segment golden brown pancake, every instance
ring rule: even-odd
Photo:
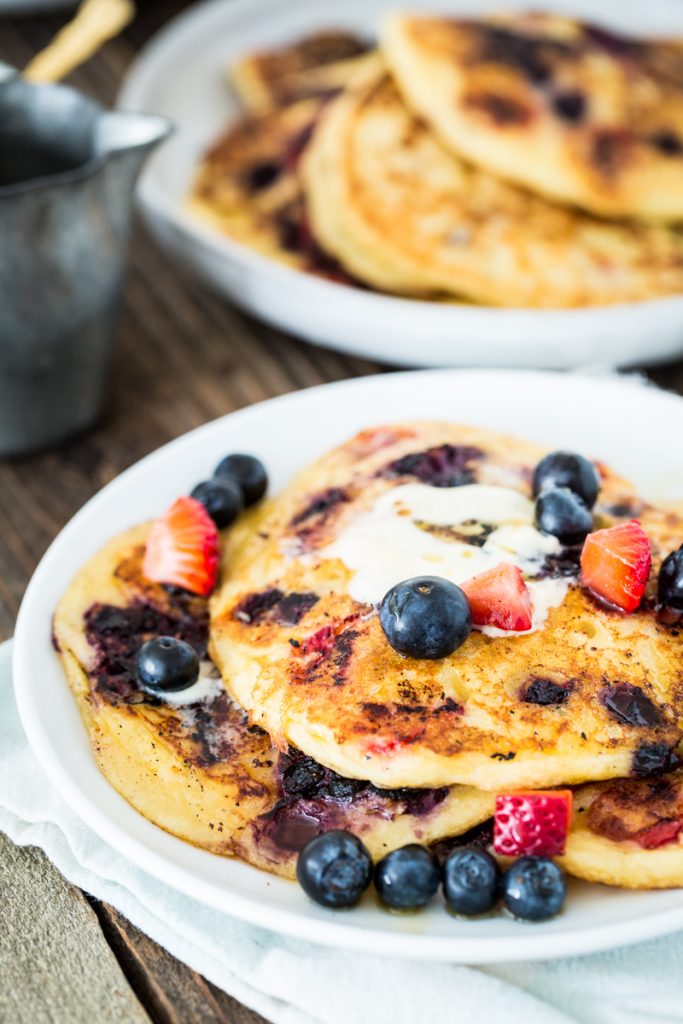
[[[653,889],[683,886],[683,845],[680,830],[683,819],[683,771],[679,769],[670,774],[640,779],[622,779],[583,786],[575,792],[573,818],[565,855],[558,860],[570,873],[586,880],[627,888]]]
[[[206,600],[150,582],[142,575],[142,559],[149,526],[141,525],[117,537],[87,563],[72,582],[56,610],[53,634],[101,772],[122,796],[150,821],[180,838],[216,854],[236,857],[265,870],[293,878],[297,853],[307,840],[329,828],[349,829],[361,837],[376,860],[389,850],[416,840],[427,843],[463,832],[492,814],[492,796],[464,787],[382,793],[366,782],[341,778],[293,748],[276,751],[265,731],[253,725],[223,687],[207,658],[209,620]],[[140,691],[134,676],[134,656],[141,643],[157,635],[172,635],[190,642],[202,657],[206,690],[191,702],[174,706]]]
[[[445,149],[424,121],[410,113],[379,59],[368,62],[344,92],[324,108],[301,166],[312,232],[323,250],[337,259],[351,275],[376,288],[415,296],[451,295],[500,306],[556,308],[629,302],[673,294],[683,290],[683,233],[664,227],[630,223],[608,223],[577,210],[554,204],[472,166]]]
[[[290,743],[344,776],[368,779],[380,787],[464,784],[490,790],[580,783],[652,770],[655,753],[663,770],[680,739],[683,692],[679,631],[658,621],[650,598],[631,616],[605,608],[577,584],[578,550],[553,546],[531,528],[530,478],[545,449],[501,434],[451,423],[403,423],[364,431],[302,472],[277,500],[232,532],[224,552],[223,583],[211,602],[211,653],[234,697],[280,746]],[[399,655],[387,642],[377,616],[380,589],[411,575],[444,575],[450,559],[511,560],[510,551],[530,548],[524,567],[535,606],[546,612],[532,632],[492,636],[475,630],[455,653],[436,662]],[[601,491],[595,511],[596,527],[639,517],[652,544],[654,578],[663,557],[683,541],[683,524],[678,516],[643,503],[629,484],[601,464]],[[452,503],[478,504],[487,497],[486,519],[448,511]],[[504,540],[506,520],[496,519],[496,506],[515,508],[513,540]],[[548,681],[561,687],[560,699],[549,705],[537,697]],[[296,615],[282,616],[282,604],[297,607]],[[405,571],[405,558],[420,555]]]
[[[230,69],[230,78],[244,107],[251,112],[260,112],[307,98],[327,95],[343,87],[354,70],[359,58],[369,49],[369,44],[359,36],[343,30],[322,30],[278,48],[248,54]]]
[[[394,15],[385,20],[380,43],[407,103],[453,151],[479,167],[557,201],[574,204],[601,216],[677,221],[683,219],[683,43],[678,40],[636,39],[557,14],[511,14],[481,19]]]

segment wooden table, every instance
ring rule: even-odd
[[[133,239],[130,271],[108,410],[98,427],[54,452],[24,460],[0,462],[0,640],[10,636],[22,594],[35,565],[53,536],[95,491],[138,458],[186,430],[245,405],[303,387],[379,371],[378,365],[307,346],[254,321],[211,295],[176,271],[138,228]],[[38,850],[16,848],[0,835],[0,1020],[21,1024],[102,1024],[106,1021],[221,1024],[254,1024],[259,1018],[174,959],[112,909],[67,884]],[[145,40],[184,4],[178,0],[144,4],[135,25],[73,76],[72,83],[106,103],[112,103],[127,66]],[[66,16],[0,19],[0,59],[21,67],[59,28]],[[652,377],[663,386],[683,392],[683,363],[658,369]]]

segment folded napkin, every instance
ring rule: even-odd
[[[683,933],[610,953],[547,963],[520,963],[483,968],[405,961],[329,949],[286,938],[219,913],[153,879],[100,840],[64,803],[36,763],[20,724],[11,687],[10,642],[0,646],[0,828],[15,844],[39,846],[69,881],[110,904],[172,954],[275,1024],[414,1024],[418,1020],[433,1024],[516,1024],[566,1024],[570,1022],[629,1024],[680,1022],[683,1018]]]

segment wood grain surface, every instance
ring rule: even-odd
[[[94,430],[54,451],[24,460],[0,461],[0,640],[11,635],[22,593],[39,558],[60,528],[94,492],[134,461],[174,437],[210,419],[268,397],[329,381],[381,371],[376,364],[310,347],[253,320],[207,293],[200,285],[178,273],[138,227],[133,238],[125,299],[107,411]],[[110,1021],[174,1024],[253,1024],[262,1020],[171,957],[107,905],[94,901],[67,884],[38,850],[16,848],[0,836],[0,1020],[21,1024],[98,1024]],[[151,34],[186,4],[176,0],[140,3],[141,13],[127,31],[71,77],[72,83],[105,103],[112,103],[128,64]],[[0,60],[22,67],[65,22],[66,16],[0,17]],[[683,391],[683,363],[658,369],[652,376],[663,387]]]

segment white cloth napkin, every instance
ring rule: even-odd
[[[63,802],[38,766],[21,727],[14,700],[10,672],[10,642],[0,646],[0,828],[17,844],[39,846],[69,881],[117,908],[140,929],[205,977],[276,1024],[414,1024],[419,1021],[428,1024],[566,1024],[571,1021],[592,1024],[662,1024],[683,1021],[683,933],[614,952],[548,963],[521,963],[484,968],[414,962],[343,952],[288,939],[239,921],[180,894],[147,875],[101,841]]]

